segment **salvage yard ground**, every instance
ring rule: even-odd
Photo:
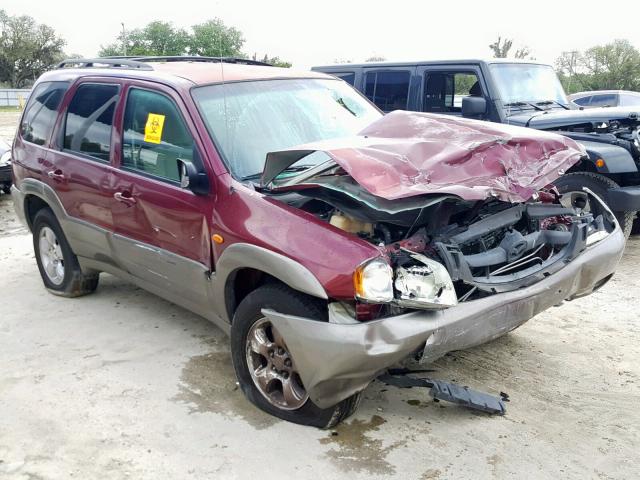
[[[284,423],[257,410],[245,400],[235,384],[226,336],[209,322],[115,277],[103,274],[96,294],[78,299],[58,298],[45,292],[35,264],[30,234],[16,221],[9,196],[0,194],[0,479],[117,479],[284,478],[330,478],[371,479],[391,477],[405,479],[500,478],[576,478],[624,479],[640,477],[640,321],[640,235],[629,240],[621,265],[612,281],[594,295],[548,310],[506,337],[472,350],[452,353],[432,365],[434,378],[456,381],[491,393],[507,392],[511,398],[505,417],[492,417],[428,400],[424,391],[395,389],[375,383],[370,386],[356,415],[331,432]],[[0,136],[10,140],[19,115],[0,111]]]

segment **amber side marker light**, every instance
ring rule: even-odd
[[[212,234],[212,240],[217,244],[221,244],[225,241],[224,240],[222,236],[218,234],[214,234],[213,236]]]
[[[605,163],[603,159],[602,158],[598,158],[595,163],[598,168],[603,168],[605,165]]]

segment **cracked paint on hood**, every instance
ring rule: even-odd
[[[313,152],[324,152],[365,189],[374,195],[390,200],[425,194],[453,194],[467,200],[480,200],[492,197],[511,202],[525,202],[537,191],[551,183],[586,154],[584,148],[569,138],[556,134],[519,127],[442,115],[401,111],[394,111],[374,122],[353,137],[334,139],[311,143],[268,154],[262,180],[263,186],[271,183],[284,169]],[[313,179],[307,177],[298,184],[313,184]],[[289,177],[288,186],[295,182],[295,177]]]

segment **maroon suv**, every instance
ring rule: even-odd
[[[363,389],[385,369],[413,355],[429,362],[449,351],[477,345],[507,333],[548,307],[592,292],[610,279],[622,254],[624,239],[612,213],[588,190],[561,197],[549,184],[586,154],[573,140],[549,133],[463,119],[397,111],[385,115],[346,83],[326,75],[222,60],[128,59],[71,60],[38,79],[23,116],[12,150],[15,207],[33,233],[36,260],[46,288],[54,294],[72,297],[95,291],[101,271],[114,274],[205,317],[230,334],[233,363],[242,391],[256,406],[285,420],[322,427],[332,426],[353,412]],[[584,206],[602,205],[596,212]]]

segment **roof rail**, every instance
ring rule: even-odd
[[[267,66],[272,66],[271,64],[264,62],[244,58],[227,56],[223,57],[197,56],[140,56],[138,57],[125,57],[128,59],[140,62],[179,62],[183,61],[192,62],[197,62],[220,63],[220,62],[250,65]]]
[[[104,67],[109,68],[137,69],[142,70],[154,70],[151,66],[145,63],[128,58],[106,57],[104,58],[100,58],[84,59],[80,58],[70,59],[66,59],[59,63],[56,68],[60,69],[67,68],[100,68]]]

